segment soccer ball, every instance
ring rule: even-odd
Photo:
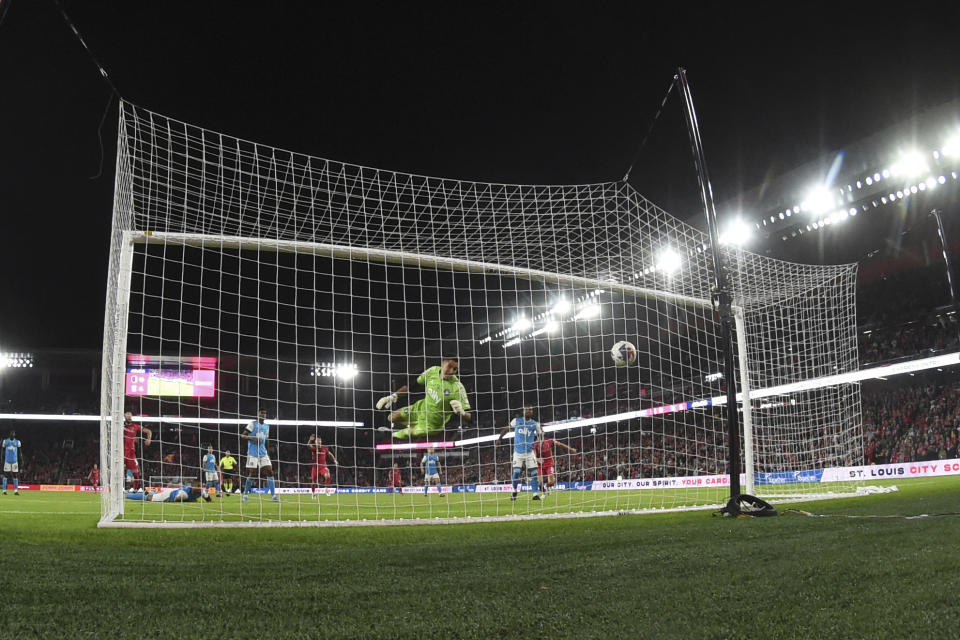
[[[635,346],[628,341],[619,341],[611,348],[610,353],[613,360],[616,366],[623,366],[631,364],[636,360],[637,352]]]

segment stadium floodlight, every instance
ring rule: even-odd
[[[599,304],[588,304],[580,308],[582,309],[575,315],[575,319],[592,319],[601,315],[601,308]]]
[[[9,368],[32,368],[34,365],[34,358],[32,354],[28,353],[14,352],[16,353],[0,353],[0,369]]]
[[[549,333],[553,333],[557,331],[560,327],[560,323],[555,320],[549,320],[544,327],[544,330]]]
[[[738,218],[731,222],[720,236],[719,240],[722,245],[742,246],[750,241],[752,234],[750,227],[742,219]],[[781,213],[779,217],[783,218],[785,214]]]
[[[356,364],[351,363],[349,364],[341,364],[336,367],[336,377],[343,381],[350,381],[358,375],[358,368]]]
[[[656,266],[658,270],[668,274],[668,275],[680,269],[682,265],[682,258],[677,252],[672,249],[665,249],[659,256]]]
[[[801,209],[810,212],[813,217],[818,217],[832,209],[835,205],[835,199],[829,190],[822,186],[818,186],[808,191],[806,197],[801,205]]]
[[[960,134],[956,134],[947,140],[941,151],[944,156],[954,158],[960,158]]]
[[[571,307],[571,303],[565,298],[559,298],[554,304],[553,309],[552,307],[551,312],[558,316],[561,316],[566,313],[570,311]]]
[[[532,322],[527,318],[523,316],[519,316],[521,317],[517,318],[511,328],[512,331],[519,333],[528,329],[532,326]]]
[[[909,151],[902,154],[896,163],[891,168],[891,172],[895,175],[905,177],[914,177],[929,170],[926,160],[918,151]]]

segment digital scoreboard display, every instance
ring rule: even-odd
[[[212,357],[163,357],[139,355],[129,355],[125,382],[126,396],[153,396],[210,398],[216,395],[216,371],[217,359]]]
[[[188,397],[215,397],[215,370],[131,369],[126,372],[126,394],[130,396],[165,396]]]

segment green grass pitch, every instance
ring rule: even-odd
[[[12,492],[0,498],[0,542],[4,551],[0,638],[527,638],[858,638],[955,637],[960,617],[955,597],[960,587],[959,516],[916,518],[810,518],[794,514],[762,519],[721,519],[703,511],[632,516],[425,526],[265,529],[98,529],[99,496],[83,494]],[[863,515],[960,513],[960,477],[896,481],[899,492],[849,499],[790,505],[816,513]]]

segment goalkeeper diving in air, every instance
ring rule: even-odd
[[[392,425],[402,425],[398,430],[388,427],[379,427],[378,431],[392,432],[394,439],[408,439],[416,437],[428,436],[443,430],[445,425],[456,414],[468,421],[472,420],[470,406],[465,389],[456,376],[459,368],[457,360],[453,358],[446,358],[440,365],[429,368],[418,377],[416,382],[426,388],[425,397],[405,407],[390,412],[389,419]],[[408,387],[404,385],[391,394],[380,398],[376,404],[376,409],[389,409],[404,395],[408,392]]]

